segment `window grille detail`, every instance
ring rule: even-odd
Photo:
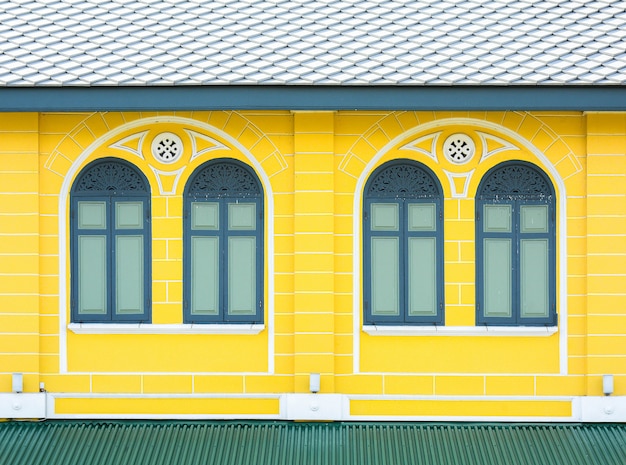
[[[107,161],[94,165],[81,175],[77,181],[74,188],[74,193],[105,192],[112,192],[123,193],[127,192],[140,193],[149,193],[148,187],[144,181],[137,173],[134,169],[118,161]]]
[[[384,169],[370,182],[366,195],[374,197],[406,197],[410,198],[436,196],[440,194],[437,184],[429,173],[414,164],[403,163],[401,164],[396,164]]]
[[[190,181],[188,193],[191,195],[206,197],[242,196],[257,196],[261,194],[260,186],[255,178],[248,170],[233,162],[221,161],[220,162],[211,164],[197,173]]]
[[[524,199],[533,198],[538,199],[551,197],[552,188],[547,179],[535,169],[521,164],[511,164],[492,171],[482,183],[480,191],[480,196],[484,198],[497,198],[499,197],[511,199],[524,198]]]

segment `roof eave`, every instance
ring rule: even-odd
[[[606,85],[476,86],[400,86],[266,85],[212,85],[208,86],[138,86],[84,87],[0,87],[0,112],[24,112],[57,111],[77,112],[88,111],[180,111],[203,110],[297,110],[323,111],[346,110],[419,110],[496,111],[509,110],[532,111],[558,110],[567,111],[626,111],[626,86]]]

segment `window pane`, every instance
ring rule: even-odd
[[[373,237],[371,240],[371,278],[372,300],[372,315],[390,316],[399,314],[399,242],[397,237]]]
[[[549,285],[548,254],[548,240],[521,240],[521,316],[529,318],[548,317],[549,313]]]
[[[116,314],[142,314],[144,310],[144,257],[143,236],[118,236],[116,239],[116,254],[115,258],[116,264]]]
[[[524,205],[520,207],[521,215],[521,231],[524,233],[543,233],[548,232],[548,205]]]
[[[78,236],[78,314],[107,314],[107,295],[106,290],[107,286],[106,253],[107,246],[106,241],[106,236]]]
[[[253,203],[228,203],[228,226],[229,230],[256,230],[256,205]]]
[[[115,206],[116,212],[116,229],[143,229],[143,202],[116,202]]]
[[[511,205],[484,205],[484,232],[511,232]]]
[[[512,290],[511,279],[511,239],[484,239],[484,246],[484,317],[511,317]]]
[[[387,203],[373,203],[371,206],[372,217],[371,224],[371,231],[399,231],[399,205],[394,203],[393,204]]]
[[[192,315],[219,315],[219,238],[215,237],[191,237],[191,309],[190,311]]]
[[[192,230],[215,230],[219,229],[219,203],[215,202],[192,202],[191,207],[191,224]]]
[[[419,238],[411,237],[409,240],[408,260],[409,260],[408,270],[409,288],[409,316],[415,316],[427,315],[431,316],[437,314],[436,271],[436,242],[435,238]]]
[[[78,203],[78,225],[79,229],[106,229],[106,202],[89,202],[83,201]]]
[[[228,242],[228,314],[233,315],[254,315],[256,311],[256,237],[229,237]]]
[[[408,209],[408,231],[435,231],[436,227],[436,211],[435,204],[409,204]]]

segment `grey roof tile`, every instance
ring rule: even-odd
[[[304,2],[294,0],[196,1],[106,0],[0,0],[0,86],[74,85],[244,84],[435,85],[474,84],[506,85],[525,84],[626,84],[626,1],[592,0],[539,1],[439,0],[316,0]]]

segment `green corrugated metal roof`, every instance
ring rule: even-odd
[[[54,464],[140,464],[149,465],[168,464],[307,465],[311,464],[356,465],[450,464],[459,465],[484,465],[497,464],[544,465],[622,465],[626,464],[626,424],[495,424],[363,423],[321,423],[206,421],[47,421],[43,422],[0,422],[0,463],[13,465]]]

